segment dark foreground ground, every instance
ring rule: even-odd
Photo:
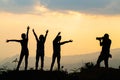
[[[60,72],[56,71],[52,71],[54,72],[48,71],[41,71],[37,70],[39,71],[33,70],[29,70],[25,71],[12,71],[6,72],[1,74],[0,80],[65,80],[66,76],[66,73],[64,72],[62,72],[58,71]]]
[[[90,69],[82,71],[83,72],[69,73],[69,74],[63,71],[52,71],[54,72],[48,71],[37,71],[33,70],[23,71],[12,71],[4,72],[1,74],[0,75],[0,80],[120,80],[120,69],[115,69],[111,68],[107,69],[103,68],[98,68],[100,69]]]
[[[111,68],[107,69],[103,68],[97,68],[99,69],[95,69],[85,70],[79,73],[73,73],[69,74],[69,76],[68,80],[120,80],[120,69],[115,69]]]

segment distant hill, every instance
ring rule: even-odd
[[[69,71],[72,71],[72,69],[79,68],[83,66],[85,64],[83,63],[92,62],[95,64],[100,53],[101,52],[95,52],[93,53],[84,54],[80,55],[68,56],[62,56],[61,61],[61,66],[64,66],[64,70],[65,69]],[[118,49],[113,49],[111,50],[112,58],[110,58],[109,65],[110,67],[117,68],[120,66],[120,57],[119,59],[120,53],[120,48],[116,48]],[[0,68],[4,66],[6,68],[10,69],[14,69],[16,67],[17,63],[13,63],[12,61],[20,56],[16,55],[15,56],[8,58],[7,58],[4,60],[0,62]],[[45,70],[49,70],[51,63],[52,58],[50,57],[45,57]],[[34,69],[35,63],[35,57],[29,57],[29,68],[30,68]],[[23,62],[21,65],[21,69],[23,69],[24,65],[24,59]],[[104,66],[103,63],[100,65]],[[55,64],[56,66],[56,61]]]

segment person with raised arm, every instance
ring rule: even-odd
[[[21,34],[21,38],[23,38],[21,40],[11,39],[12,40],[7,40],[7,42],[19,42],[21,45],[21,51],[19,61],[17,67],[16,71],[17,70],[19,70],[19,68],[23,59],[24,55],[25,57],[25,70],[27,70],[28,64],[28,58],[29,54],[28,45],[28,36],[30,27],[28,25],[27,29],[27,33],[26,34],[24,33]]]
[[[50,71],[52,71],[55,61],[56,57],[57,58],[58,70],[59,72],[60,68],[60,64],[61,54],[61,45],[65,44],[66,43],[72,42],[72,40],[71,40],[60,42],[61,40],[61,35],[60,37],[61,32],[59,32],[53,41],[53,52],[52,61],[50,69]]]
[[[44,46],[46,39],[46,38],[48,34],[48,29],[46,32],[45,36],[41,34],[39,37],[39,39],[37,36],[34,29],[33,28],[33,33],[35,37],[37,44],[36,54],[36,58],[35,69],[38,70],[38,69],[39,58],[41,57],[41,70],[43,70],[44,64]]]

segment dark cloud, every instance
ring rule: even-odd
[[[0,11],[10,12],[15,13],[24,13],[31,12],[32,11],[35,4],[36,3],[35,0],[0,0]]]
[[[120,5],[120,0],[41,0],[41,3],[45,5],[49,8],[55,10],[72,10],[81,12],[91,14],[108,14],[106,15],[113,14],[120,14],[120,7],[119,3]]]
[[[47,6],[52,9],[58,9],[67,10],[65,9],[74,10],[78,10],[85,9],[96,8],[94,7],[98,8],[106,6],[106,4],[109,2],[105,0],[100,1],[102,0],[48,0],[44,1],[46,0],[41,0],[42,5],[43,4],[46,4],[47,2]]]
[[[37,2],[41,4],[42,5],[46,6],[48,9],[53,10],[71,10],[80,12],[90,14],[101,14],[112,15],[116,15],[120,14],[120,0],[0,0],[0,11],[4,11],[18,13],[28,13],[34,11],[34,6],[35,6]]]

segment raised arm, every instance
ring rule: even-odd
[[[60,45],[62,45],[66,43],[73,42],[73,40],[69,40],[69,41],[60,42]]]
[[[14,39],[10,40],[6,40],[6,42],[20,42],[22,40],[17,40]]]
[[[28,36],[30,27],[28,25],[27,30],[26,37],[28,40]]]
[[[38,42],[38,38],[34,30],[35,29],[32,30],[35,37]]]
[[[56,39],[61,33],[60,31],[55,38],[54,40],[56,40]]]
[[[47,29],[45,36],[45,40],[46,42],[46,38],[48,34],[48,30]]]

